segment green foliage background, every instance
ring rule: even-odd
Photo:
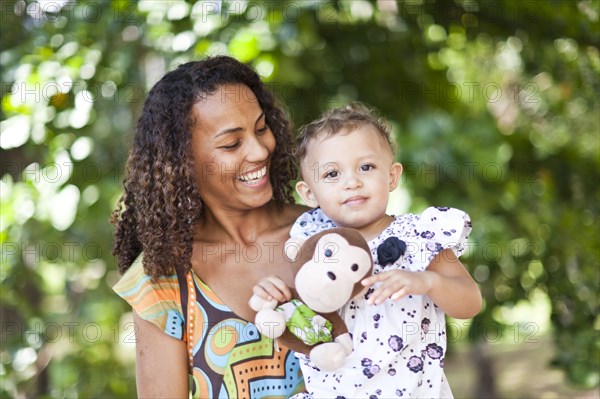
[[[279,97],[297,127],[326,109],[355,99],[370,104],[393,122],[399,147],[398,158],[406,166],[401,188],[408,194],[403,207],[416,212],[431,204],[465,208],[474,222],[473,245],[464,260],[484,292],[485,310],[474,319],[469,336],[484,342],[489,326],[507,327],[512,322],[505,316],[515,305],[545,298],[551,305],[551,326],[557,353],[554,363],[564,369],[573,385],[586,388],[597,387],[600,381],[599,240],[600,29],[598,0],[554,0],[258,1],[107,1],[49,2],[1,1],[0,63],[2,80],[0,218],[1,264],[0,269],[2,338],[0,356],[1,396],[15,397],[132,397],[135,393],[131,346],[134,342],[132,325],[122,316],[129,308],[109,289],[119,277],[111,253],[112,229],[107,220],[120,192],[127,147],[146,92],[161,75],[183,62],[214,54],[229,54],[254,66]]]

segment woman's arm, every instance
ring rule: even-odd
[[[418,295],[428,295],[432,301],[448,315],[452,317],[461,319],[474,317],[480,310],[482,305],[481,292],[464,266],[458,259],[451,249],[445,249],[435,256],[424,272],[416,272],[401,270],[394,270],[377,274],[363,280],[362,285],[369,286],[377,282],[381,282],[380,286],[376,288],[369,298],[369,303],[381,303],[387,299],[397,300],[407,295],[413,294]]]
[[[188,377],[188,369],[187,365],[188,359],[185,342],[169,336],[151,323],[139,317],[134,310],[133,315],[136,338],[136,381],[138,398],[189,398]]]

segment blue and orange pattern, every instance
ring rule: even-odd
[[[192,362],[190,384],[190,394],[192,398],[287,398],[303,390],[303,381],[298,361],[290,350],[282,346],[275,348],[273,341],[261,336],[254,325],[242,319],[232,312],[198,276],[192,274],[188,281],[193,281],[193,289],[190,293],[191,313],[185,312],[182,306],[180,285],[176,275],[160,277],[155,283],[144,273],[140,256],[112,289],[130,304],[139,316],[153,323],[167,334],[178,339],[186,340],[191,337]],[[188,320],[189,314],[193,314],[193,319]]]

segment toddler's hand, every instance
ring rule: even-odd
[[[290,300],[292,296],[291,292],[289,288],[282,279],[273,275],[262,278],[253,288],[253,294],[258,296],[266,301],[269,301],[274,299],[278,302],[285,302]]]
[[[378,282],[382,283],[373,291],[368,300],[368,304],[381,304],[387,299],[397,300],[409,294],[424,295],[428,293],[433,284],[431,272],[427,271],[419,272],[413,272],[401,270],[394,270],[376,274],[362,280],[361,283],[364,286],[369,286]]]

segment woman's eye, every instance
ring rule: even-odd
[[[220,148],[227,150],[232,150],[240,146],[241,142],[239,141],[235,141],[237,142],[227,145],[221,146]]]
[[[324,178],[337,178],[339,176],[339,172],[337,171],[329,171],[331,172],[327,172],[324,176]]]
[[[370,164],[363,164],[365,165],[361,165],[361,168],[360,166],[361,171],[367,171],[371,170],[375,168],[374,165]]]
[[[265,126],[259,129],[257,129],[257,134],[261,135],[267,132],[268,128],[268,127],[266,124]]]

